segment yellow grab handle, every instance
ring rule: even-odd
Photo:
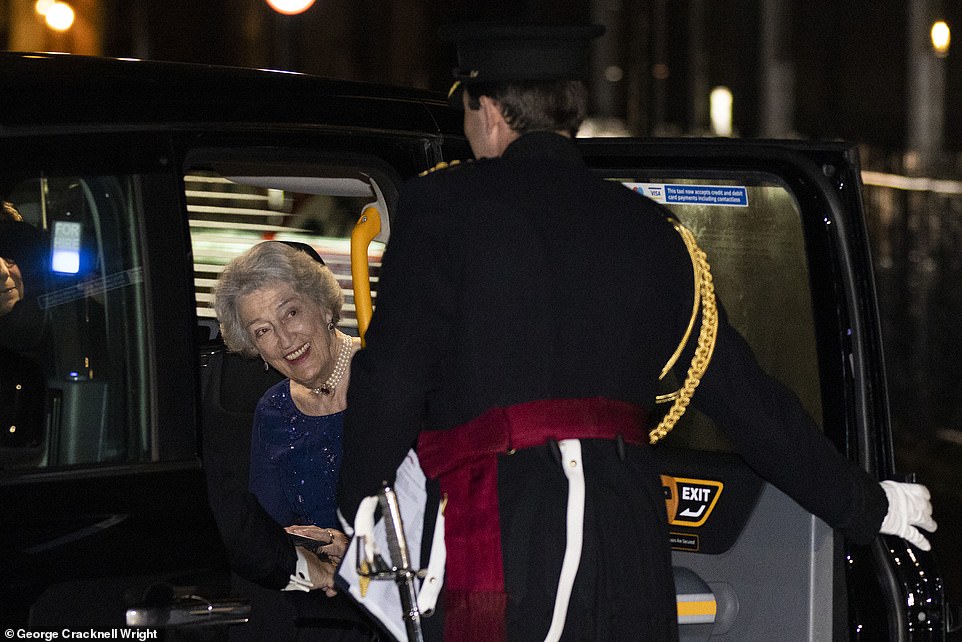
[[[381,226],[379,210],[372,205],[364,209],[352,232],[351,239],[351,265],[352,283],[359,333],[363,347],[365,343],[364,338],[373,313],[373,308],[369,277],[368,250],[370,243],[380,232]]]

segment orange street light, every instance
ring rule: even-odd
[[[307,10],[314,4],[315,0],[266,0],[267,4],[273,9],[279,13],[286,15],[297,15]]]

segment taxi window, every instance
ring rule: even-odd
[[[200,323],[208,327],[211,339],[218,333],[210,292],[220,272],[231,259],[258,243],[267,240],[304,242],[314,247],[334,274],[345,293],[345,303],[339,323],[341,331],[358,335],[350,261],[350,238],[355,225],[363,213],[375,210],[380,220],[380,233],[368,244],[367,257],[372,298],[376,298],[379,265],[389,230],[388,201],[396,197],[395,182],[373,163],[280,163],[267,161],[246,163],[212,161],[197,163],[185,172],[184,179],[194,263],[197,315]]]
[[[137,176],[100,175],[96,176],[38,176],[18,180],[3,193],[4,211],[0,218],[0,253],[6,254],[0,278],[6,278],[0,309],[0,468],[21,469],[149,461],[153,456],[148,421],[145,295],[138,229],[141,208]]]
[[[821,426],[822,406],[816,338],[807,254],[800,207],[792,193],[778,182],[756,181],[750,184],[738,181],[659,178],[658,182],[643,182],[637,179],[622,180],[626,185],[666,205],[682,223],[691,229],[708,256],[716,290],[733,326],[746,338],[764,369],[796,392],[805,407]],[[691,407],[664,443],[700,449],[730,451],[727,441],[708,418]]]

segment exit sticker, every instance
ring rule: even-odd
[[[669,524],[678,526],[697,527],[701,526],[706,522],[714,508],[723,489],[724,483],[718,481],[683,478],[678,478],[666,475],[661,475],[662,484],[665,497]]]

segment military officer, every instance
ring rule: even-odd
[[[445,640],[545,639],[676,640],[676,610],[664,499],[648,433],[659,373],[685,335],[694,297],[692,254],[662,206],[588,172],[573,138],[585,115],[587,95],[582,81],[587,44],[603,30],[594,26],[485,25],[451,27],[441,34],[458,47],[460,83],[453,97],[464,109],[464,130],[477,161],[450,166],[409,181],[403,188],[381,270],[377,306],[367,334],[367,346],[354,357],[346,423],[339,504],[349,520],[362,497],[376,493],[415,442],[422,466],[446,497]],[[871,541],[882,524],[925,542],[909,521],[934,530],[924,487],[901,485],[889,492],[832,448],[790,391],[760,369],[746,343],[728,324],[719,303],[711,335],[714,353],[692,401],[722,426],[750,465],[808,509],[857,542]],[[888,501],[891,491],[907,501]],[[677,366],[685,373],[687,354]]]

